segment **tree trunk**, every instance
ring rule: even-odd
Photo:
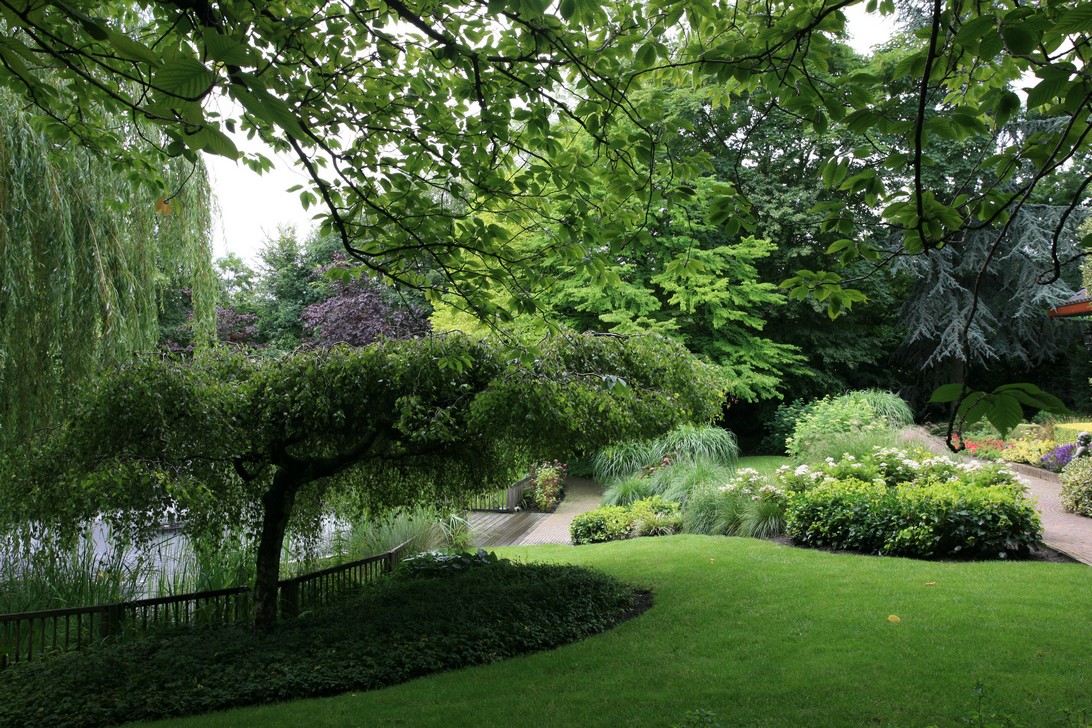
[[[278,612],[278,585],[280,573],[280,562],[283,542],[297,491],[303,483],[300,474],[281,467],[275,473],[271,488],[262,496],[263,520],[257,552],[254,597],[253,625],[256,630],[268,631],[276,624]]]

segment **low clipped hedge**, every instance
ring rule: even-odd
[[[170,632],[12,666],[0,672],[0,725],[4,728],[78,728],[187,715],[235,707],[379,688],[429,674],[547,649],[592,635],[615,624],[636,606],[633,589],[606,574],[571,565],[521,564],[499,561],[429,577],[417,570],[412,578],[391,578],[341,601],[330,608],[280,624],[272,634],[258,635],[245,628],[193,629]]]
[[[891,486],[880,481],[846,480],[829,480],[804,491],[789,494],[786,516],[786,532],[796,543],[814,547],[840,549],[917,558],[997,558],[1022,557],[1041,542],[1042,529],[1038,513],[1019,489],[1010,485],[986,486],[965,482],[938,482],[910,483]]]

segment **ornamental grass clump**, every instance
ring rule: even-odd
[[[651,478],[657,477],[665,470],[673,467],[679,463],[704,462],[731,467],[738,460],[739,450],[734,433],[718,427],[685,424],[677,427],[655,440],[643,441],[628,441],[607,447],[597,452],[592,461],[593,478],[599,482],[607,485],[634,475]]]
[[[718,485],[708,485],[695,492],[686,505],[683,516],[683,530],[689,533],[766,538],[781,535],[784,529],[785,488],[779,484],[771,482],[759,472],[750,468],[742,468],[725,483]],[[779,470],[775,480],[788,471]]]
[[[807,474],[802,488],[794,488],[787,497],[786,533],[799,545],[921,558],[1004,558],[1025,556],[1041,541],[1042,529],[1037,512],[1013,472],[1000,465],[983,466],[976,463],[962,463],[921,451],[914,453],[882,449],[863,462],[849,459],[825,463]]]

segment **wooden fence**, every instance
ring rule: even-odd
[[[504,490],[498,490],[472,496],[466,506],[467,510],[496,511],[505,511],[514,512],[521,502],[526,491],[531,485],[531,477],[526,477]]]
[[[56,609],[0,615],[0,670],[10,663],[39,659],[52,653],[79,650],[89,645],[159,626],[206,625],[230,624],[244,621],[250,617],[252,590],[247,585],[233,588],[102,605]],[[284,616],[292,616],[327,603],[338,593],[372,582],[392,570],[402,555],[403,544],[388,552],[279,582],[280,608]]]

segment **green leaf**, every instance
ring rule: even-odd
[[[157,67],[162,61],[161,56],[147,46],[131,38],[127,35],[110,30],[107,37],[108,42],[117,50],[119,56],[132,60],[141,61]]]
[[[970,392],[964,400],[956,414],[956,421],[960,423],[959,430],[963,430],[972,426],[980,420],[989,408],[990,405],[988,397],[984,392]]]
[[[238,39],[218,33],[212,30],[207,29],[204,34],[205,47],[210,58],[226,64],[239,66],[251,63],[252,59],[250,48]]]
[[[1039,107],[1049,103],[1056,97],[1065,95],[1065,92],[1070,84],[1069,79],[1046,79],[1041,81],[1027,93],[1027,108],[1030,109]]]
[[[158,89],[173,96],[189,100],[197,100],[202,98],[210,91],[215,80],[215,75],[201,62],[191,58],[182,58],[173,60],[167,63],[158,70],[153,79],[153,85]]]
[[[263,88],[256,88],[248,90],[231,86],[229,93],[244,106],[247,112],[271,125],[278,126],[297,138],[303,137],[305,134],[299,120],[294,112],[287,103],[275,97]]]
[[[993,427],[998,430],[1003,439],[1007,433],[1023,421],[1023,412],[1020,404],[1015,397],[1005,393],[999,393],[989,398],[990,405],[986,411],[986,417]]]
[[[1056,33],[1087,33],[1092,32],[1092,4],[1085,3],[1061,14],[1053,29]]]
[[[636,54],[636,62],[639,67],[649,67],[655,64],[657,55],[656,44],[649,42],[642,45],[638,50]]]
[[[1015,55],[1026,55],[1031,53],[1035,47],[1035,39],[1032,33],[1023,27],[1018,25],[1005,25],[1002,29],[1002,35],[1006,47]]]
[[[191,147],[203,151],[235,160],[239,158],[240,154],[234,142],[217,128],[206,124],[197,132],[187,137]]]
[[[938,387],[933,393],[928,401],[930,403],[946,403],[955,401],[962,395],[965,389],[965,385],[961,383],[950,383]]]

